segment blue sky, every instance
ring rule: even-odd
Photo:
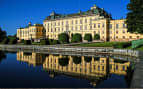
[[[63,14],[76,13],[80,10],[85,11],[91,9],[89,8],[95,4],[101,8],[103,8],[108,12],[112,14],[113,19],[119,19],[123,17],[125,18],[127,13],[126,5],[131,1],[129,0],[0,0],[0,26],[3,30],[7,31],[8,35],[12,35],[16,33],[16,30],[17,28],[26,26],[30,21],[33,23],[40,23],[42,24],[44,19],[53,11],[54,11],[57,13]]]

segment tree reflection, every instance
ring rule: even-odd
[[[84,60],[87,62],[91,62],[92,58],[93,57],[84,57]]]
[[[75,56],[71,57],[73,58],[73,62],[76,64],[80,64],[81,62],[81,57]]]
[[[6,55],[5,52],[1,51],[0,52],[0,64],[4,58],[5,59],[6,59]]]
[[[59,58],[59,64],[62,66],[67,66],[69,63],[69,58],[67,57],[63,57],[65,58]]]

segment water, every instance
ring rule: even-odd
[[[77,56],[71,56],[57,55],[47,54],[33,53],[35,52],[29,53],[23,52],[21,51],[16,53],[12,53],[4,52],[0,51],[0,87],[3,88],[55,88],[105,88],[128,88],[130,85],[132,73],[133,71],[131,67],[132,63],[128,61],[124,61],[111,58],[101,57],[97,57]]]

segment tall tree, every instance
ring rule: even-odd
[[[0,26],[0,43],[4,38],[8,37],[6,35],[6,31],[3,31]]]
[[[127,6],[128,11],[129,9],[129,13],[127,15],[127,22],[126,20],[127,24],[128,32],[134,33],[138,33],[143,34],[143,0],[130,0],[130,2]]]

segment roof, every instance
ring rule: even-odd
[[[51,13],[52,14],[45,19],[46,20],[53,20],[60,19],[73,17],[82,16],[95,15],[105,16],[103,17],[106,18],[111,18],[111,15],[106,12],[105,10],[95,6],[95,5],[93,6],[97,8],[94,8],[85,12],[83,12],[79,11],[78,13],[68,14],[69,15],[56,14],[55,12]]]
[[[30,28],[28,27],[35,26],[43,26],[43,24],[40,24],[39,23],[35,24],[31,25],[33,24],[29,24],[25,27],[21,27],[18,29]]]

